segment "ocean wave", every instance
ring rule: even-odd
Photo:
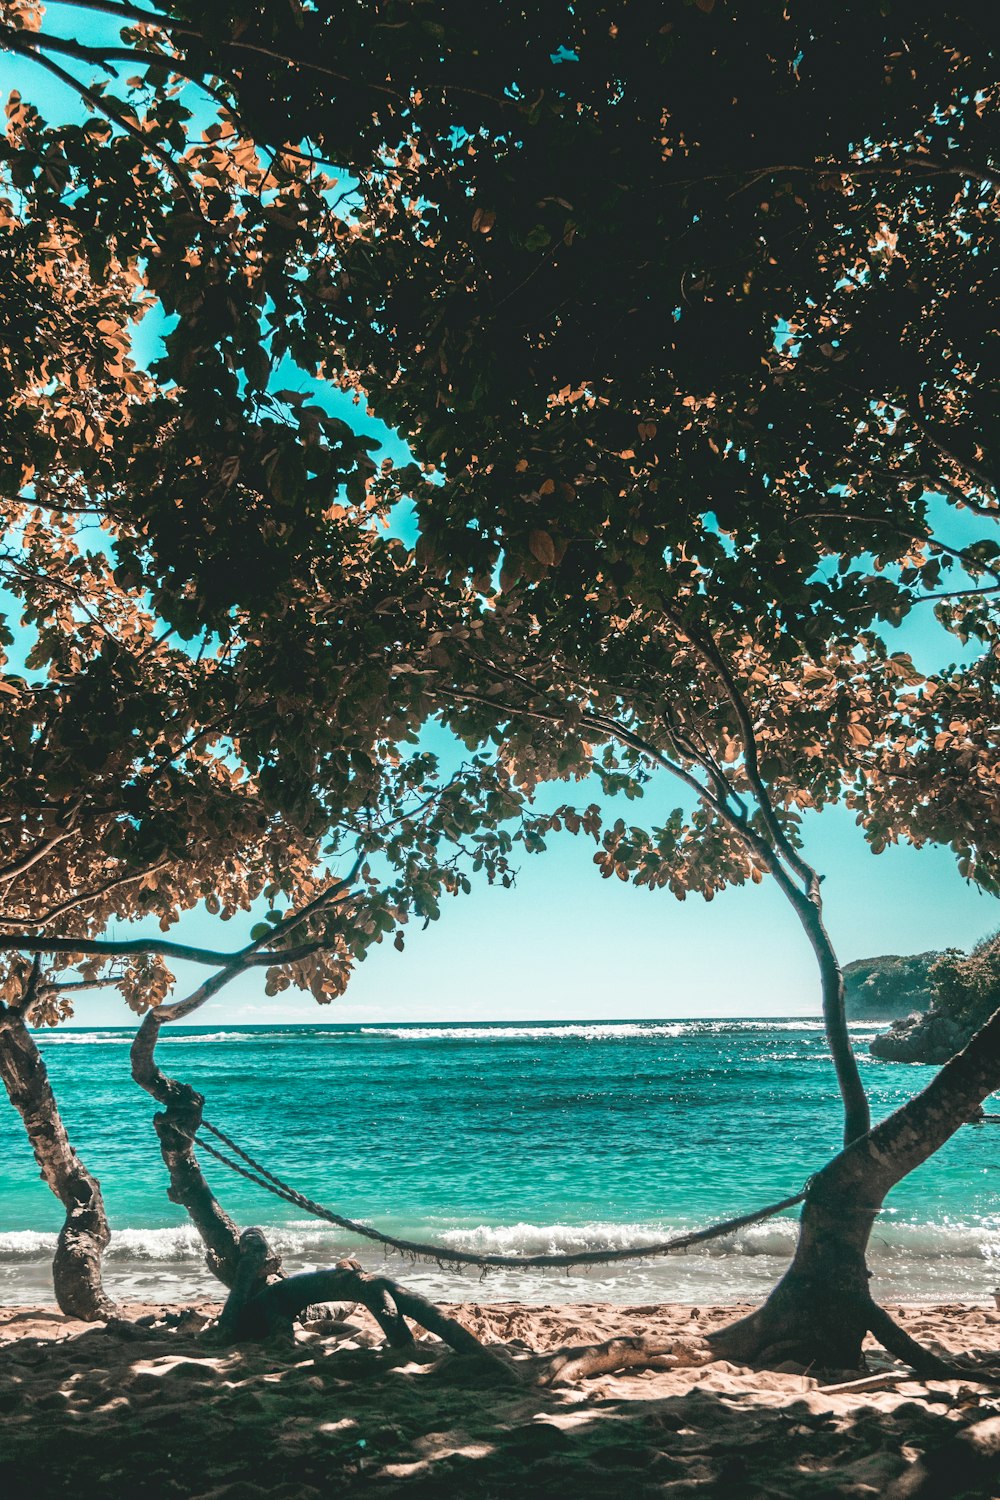
[[[683,1023],[644,1024],[640,1023],[614,1023],[520,1024],[513,1023],[504,1025],[452,1025],[362,1028],[362,1035],[375,1035],[401,1040],[538,1040],[575,1038],[587,1040],[624,1039],[643,1036],[678,1037],[685,1034]]]
[[[536,1224],[522,1221],[511,1225],[442,1228],[424,1225],[392,1226],[400,1236],[483,1254],[516,1255],[563,1254],[591,1251],[634,1249],[639,1260],[644,1249],[698,1227],[607,1222]],[[874,1269],[882,1262],[969,1260],[986,1261],[1000,1268],[1000,1223],[1000,1219],[982,1223],[876,1223],[868,1254]],[[105,1257],[110,1262],[150,1262],[188,1264],[202,1261],[204,1251],[200,1239],[192,1226],[115,1229]],[[794,1249],[798,1226],[795,1218],[783,1218],[748,1227],[729,1236],[694,1247],[685,1254],[712,1257],[789,1257]],[[324,1261],[346,1245],[348,1237],[334,1229],[302,1220],[264,1230],[278,1251],[288,1258]],[[50,1231],[22,1230],[0,1233],[0,1263],[49,1259],[55,1249],[56,1235]]]
[[[495,1040],[614,1040],[650,1037],[673,1038],[692,1036],[718,1036],[744,1033],[823,1032],[822,1022],[806,1020],[795,1021],[758,1019],[750,1021],[732,1018],[711,1020],[574,1022],[558,1023],[532,1022],[407,1025],[373,1025],[360,1028],[360,1035],[414,1041],[437,1040],[487,1041]]]
[[[196,1231],[190,1226],[172,1228],[124,1229],[114,1231],[104,1257],[106,1261],[155,1261],[184,1263],[204,1257],[204,1247]],[[57,1234],[25,1230],[0,1233],[0,1262],[25,1261],[50,1257],[56,1248]]]
[[[35,1038],[40,1046],[61,1045],[86,1045],[129,1044],[134,1039],[135,1031],[129,1031],[97,1033],[93,1032],[79,1033],[43,1030],[35,1032]]]
[[[195,1034],[173,1033],[167,1030],[162,1030],[159,1037],[159,1045],[164,1043],[174,1045],[212,1043],[222,1041],[258,1041],[262,1039],[259,1034],[242,1031],[228,1031],[206,1032]]]
[[[451,1229],[439,1236],[448,1247],[486,1254],[510,1255],[571,1254],[592,1251],[635,1250],[639,1259],[643,1250],[689,1232],[699,1226],[675,1226],[605,1223],[536,1225],[522,1222],[514,1225],[497,1227],[481,1225],[473,1229]],[[780,1220],[765,1225],[755,1226],[690,1249],[686,1254],[715,1256],[764,1255],[790,1256],[794,1248],[798,1224],[792,1220]]]
[[[103,1259],[109,1262],[147,1262],[189,1264],[204,1260],[204,1245],[193,1226],[115,1229]],[[264,1230],[271,1244],[283,1255],[300,1257],[315,1253],[326,1253],[343,1242],[343,1236],[333,1229],[319,1227],[308,1221],[284,1226],[269,1226]],[[0,1263],[49,1259],[56,1248],[57,1236],[52,1232],[22,1230],[0,1233]]]
[[[63,1032],[46,1030],[35,1034],[40,1046],[59,1045],[130,1045],[135,1037],[135,1030],[91,1032]],[[240,1030],[190,1033],[163,1030],[159,1038],[159,1045],[190,1045],[223,1041],[257,1041],[261,1039],[259,1034]]]
[[[642,1249],[683,1234],[699,1226],[680,1227],[607,1223],[537,1225],[523,1222],[510,1226],[479,1226],[474,1229],[450,1229],[441,1234],[441,1241],[450,1247],[488,1254],[521,1255],[577,1253],[590,1250]],[[884,1260],[941,1260],[957,1257],[1000,1263],[1000,1222],[989,1224],[876,1224],[868,1254],[873,1266]],[[778,1218],[689,1249],[687,1255],[791,1257],[799,1228],[795,1218]]]

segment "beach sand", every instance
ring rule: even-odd
[[[674,1351],[655,1368],[546,1387],[506,1385],[475,1359],[458,1358],[424,1337],[416,1355],[385,1353],[378,1330],[363,1312],[297,1332],[295,1342],[214,1349],[199,1334],[213,1307],[188,1311],[130,1304],[126,1316],[146,1326],[87,1326],[45,1307],[0,1309],[0,1490],[6,1500],[48,1500],[52,1496],[195,1500],[323,1500],[364,1494],[462,1500],[468,1497],[721,1497],[732,1500],[837,1497],[1000,1496],[1000,1389],[969,1380],[920,1381],[872,1345],[866,1381],[855,1372],[758,1371],[724,1362],[699,1363],[698,1338],[741,1310],[680,1305],[530,1307],[508,1304],[451,1306],[450,1311],[484,1340],[503,1342],[516,1357],[640,1332],[670,1343]],[[941,1352],[998,1355],[1000,1311],[954,1304],[893,1309],[912,1335]]]

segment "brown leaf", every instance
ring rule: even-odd
[[[552,538],[548,532],[537,528],[529,533],[528,542],[529,549],[533,557],[539,562],[546,566],[553,566],[556,560],[556,549]]]

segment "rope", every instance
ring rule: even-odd
[[[246,1168],[201,1138],[196,1144],[234,1172],[294,1206],[349,1232],[405,1254],[439,1263],[474,1266],[481,1269],[498,1268],[522,1269],[537,1268],[562,1268],[613,1263],[667,1255],[734,1233],[740,1229],[766,1220],[805,1200],[806,1190],[750,1213],[647,1246],[614,1250],[520,1256],[475,1253],[401,1239],[340,1215],[302,1194],[264,1167],[218,1128],[203,1120],[201,1125],[246,1163]]]

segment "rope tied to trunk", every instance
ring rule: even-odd
[[[202,1119],[200,1129],[209,1132],[239,1158],[238,1162],[202,1138],[194,1139],[196,1145],[238,1175],[309,1214],[353,1234],[410,1257],[446,1264],[472,1266],[481,1270],[510,1269],[566,1268],[623,1262],[678,1253],[764,1221],[804,1201],[808,1185],[797,1193],[755,1211],[649,1245],[629,1248],[518,1256],[480,1253],[402,1239],[339,1214],[299,1192],[251,1156],[219,1128]]]

